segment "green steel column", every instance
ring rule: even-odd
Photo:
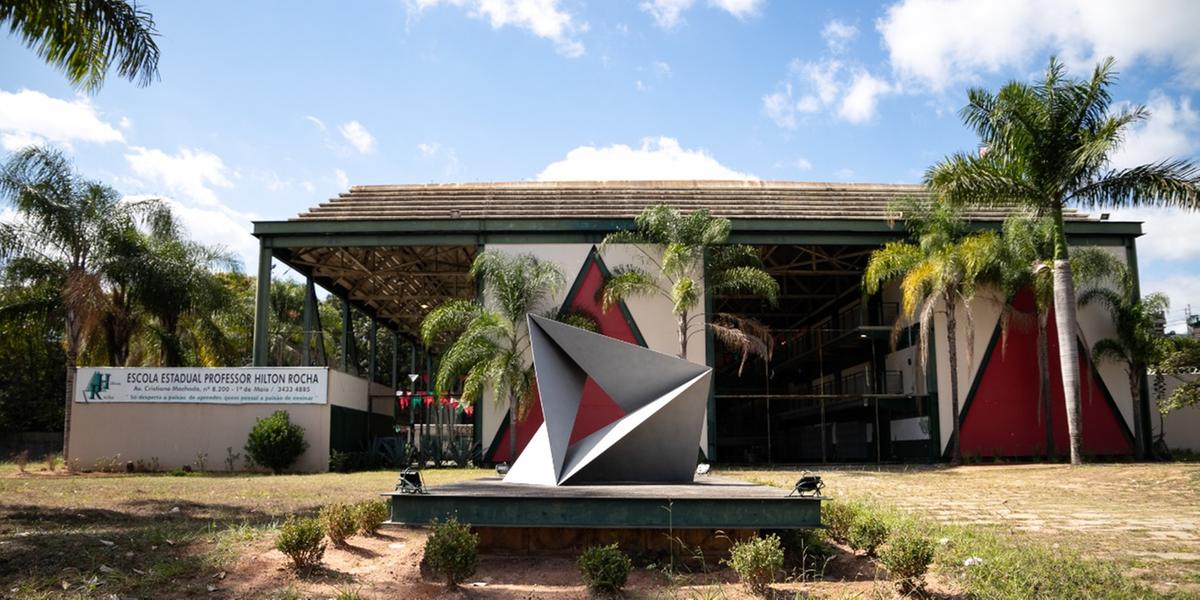
[[[1148,455],[1153,442],[1153,428],[1151,420],[1149,378],[1147,373],[1142,373],[1139,397],[1130,401],[1134,403],[1134,409],[1140,412],[1142,428],[1140,432],[1135,432],[1134,436],[1140,436],[1143,441],[1143,455],[1138,458],[1144,458]],[[1136,245],[1136,238],[1131,237],[1126,240],[1126,259],[1127,267],[1132,277],[1134,294],[1137,298],[1141,299],[1140,282]]]
[[[351,317],[351,308],[347,299],[343,298],[341,303],[342,307],[342,359],[341,364],[343,372],[349,373],[350,350],[351,346],[354,342],[352,333],[353,325]]]
[[[314,283],[311,277],[307,275],[305,286],[305,295],[302,318],[303,336],[302,365],[306,367],[312,365],[311,352],[314,324],[314,314],[316,310],[315,301],[315,292]]]
[[[272,252],[265,238],[260,240],[260,252],[257,279],[254,328],[253,333],[252,360],[253,366],[267,366],[268,360],[268,334],[270,301],[269,297],[272,265]]]
[[[390,383],[392,387],[396,389],[400,389],[398,365],[398,357],[400,342],[400,338],[397,331],[392,331],[392,338],[391,369]]]
[[[369,332],[368,374],[367,378],[369,382],[375,382],[377,369],[377,346],[378,328],[377,321],[372,319]]]

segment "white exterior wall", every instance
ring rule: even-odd
[[[1200,452],[1200,405],[1174,410],[1162,417],[1162,430],[1165,434],[1165,440],[1168,447],[1174,450],[1185,450],[1193,452]],[[1185,381],[1196,380],[1200,375],[1183,375],[1181,379],[1174,376],[1165,376],[1168,394]],[[1151,418],[1155,431],[1159,430],[1159,419],[1156,408],[1152,407],[1152,414]]]
[[[676,320],[666,299],[656,296],[630,298],[626,304],[649,348],[666,354],[677,355],[679,346]],[[484,250],[495,250],[510,254],[529,254],[558,265],[565,277],[565,284],[546,309],[560,306],[594,245],[590,243],[571,244],[495,244],[487,246]],[[497,433],[507,413],[507,406],[498,406],[488,391],[482,403],[482,443],[485,451]],[[635,264],[641,266],[639,250],[626,246],[611,246],[604,251],[603,260],[610,269],[623,264]],[[706,364],[706,339],[704,335],[695,335],[688,342],[688,359],[699,364]],[[707,448],[707,419],[701,439],[701,446]],[[703,315],[704,307],[702,302],[695,312]]]
[[[328,469],[330,438],[330,403],[366,411],[368,385],[366,380],[330,368],[329,376],[328,404],[248,404],[73,402],[69,453],[72,466],[90,470],[100,460],[141,461],[148,463],[155,457],[163,470],[189,465],[196,467],[198,453],[206,454],[206,470],[223,471],[228,449],[244,456],[247,436],[257,420],[280,410],[287,411],[292,422],[303,427],[309,447],[290,469],[299,472],[322,472]],[[375,396],[373,412],[391,415],[395,404],[392,388],[373,383],[370,388]],[[238,459],[235,470],[243,470],[244,460]]]
[[[967,357],[967,310],[959,305],[957,312],[958,355],[959,371],[958,384],[960,411],[966,401],[968,392],[980,371],[980,363],[1000,317],[1001,305],[998,295],[992,291],[982,291],[969,307],[974,324],[974,345],[970,362]],[[939,429],[942,451],[948,447],[953,424],[951,408],[949,358],[945,312],[944,307],[938,307],[934,320],[933,341],[936,353]],[[1097,364],[1097,370],[1131,431],[1133,403],[1126,374],[1119,364],[1109,362]],[[1076,311],[1079,330],[1085,344],[1089,349],[1096,341],[1116,334],[1110,315],[1102,307],[1090,306]],[[1124,263],[1126,259],[1125,247],[1101,247]],[[1051,361],[1058,361],[1058,356],[1051,356]],[[1029,377],[1036,377],[1037,373],[1031,373]]]

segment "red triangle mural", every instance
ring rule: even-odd
[[[1023,327],[1014,323],[1010,328],[1006,347],[1002,352],[1000,335],[994,336],[973,393],[966,401],[961,432],[963,454],[981,456],[1046,456],[1045,441],[1046,418],[1040,405],[1036,323]],[[1098,374],[1094,373],[1086,357],[1080,354],[1083,444],[1084,453],[1095,455],[1132,453],[1132,442],[1128,428]],[[1068,454],[1068,436],[1054,315],[1051,309],[1047,330],[1050,362],[1051,408],[1049,418],[1056,455]],[[1011,306],[1027,314],[1033,314],[1034,302],[1032,293],[1025,289],[1014,298]]]
[[[646,345],[636,325],[623,302],[605,312],[601,310],[601,304],[597,297],[607,275],[607,270],[597,250],[593,248],[585,260],[573,286],[563,303],[563,310],[588,314],[597,322],[599,333],[634,344]],[[589,377],[585,384],[579,409],[570,439],[572,444],[624,416],[622,409]],[[517,456],[521,452],[540,426],[544,417],[534,388],[534,405],[526,416],[517,424]],[[491,445],[492,451],[487,455],[490,462],[511,462],[508,439],[508,421],[506,417]]]

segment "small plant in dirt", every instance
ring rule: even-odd
[[[779,536],[773,534],[763,537],[756,537],[734,544],[730,550],[730,557],[722,562],[732,567],[742,581],[756,594],[765,593],[769,585],[775,581],[777,573],[782,570],[784,561],[784,552]]]
[[[431,525],[431,531],[424,548],[424,560],[434,572],[444,577],[448,587],[453,587],[475,572],[478,555],[478,536],[470,531],[470,526],[459,522],[454,518],[444,521],[434,521]]]
[[[245,448],[246,453],[256,463],[270,469],[274,474],[278,474],[293,464],[296,459],[310,446],[304,439],[304,428],[291,423],[288,412],[280,410],[265,418],[257,420],[249,435]]]
[[[933,560],[935,549],[934,542],[924,533],[912,527],[905,527],[893,531],[889,536],[886,544],[881,547],[879,553],[879,560],[894,577],[898,578],[897,584],[904,595],[919,590],[923,587],[923,578]]]
[[[323,506],[319,512],[319,521],[324,532],[335,544],[340,545],[345,543],[346,538],[354,534],[357,528],[356,516],[354,506],[338,503]]]
[[[241,457],[241,453],[234,453],[232,447],[227,447],[227,455],[224,460],[226,469],[227,472],[232,473],[235,469],[236,461]]]
[[[45,456],[46,465],[49,472],[55,472],[59,463],[60,459],[59,455],[55,453],[50,453]]]
[[[822,503],[821,510],[821,520],[826,527],[829,535],[835,539],[844,541],[848,539],[850,529],[853,524],[865,510],[859,503],[834,500]]]
[[[290,558],[295,568],[302,571],[309,571],[319,566],[326,548],[321,523],[315,518],[298,518],[293,515],[288,517],[286,521],[281,525],[275,540],[275,548]]]
[[[208,454],[205,452],[196,452],[196,459],[194,462],[197,468],[197,472],[201,473],[206,472],[206,467],[208,458]]]
[[[588,547],[579,557],[577,564],[584,582],[588,589],[600,594],[609,595],[618,595],[625,584],[632,567],[631,559],[614,543],[609,545]]]
[[[865,511],[856,518],[850,527],[847,540],[854,549],[862,551],[869,556],[874,556],[877,548],[886,542],[890,533],[888,524],[878,515],[870,511]]]
[[[780,538],[785,554],[785,562],[790,570],[796,568],[796,576],[803,581],[818,577],[823,573],[825,565],[834,553],[833,548],[829,545],[826,530],[820,529],[800,529],[798,530],[783,530],[776,533]]]
[[[28,450],[23,450],[14,456],[14,461],[16,464],[20,473],[25,473],[27,465],[29,461],[29,454]]]
[[[383,523],[387,521],[390,514],[388,503],[384,500],[370,500],[357,503],[353,508],[356,527],[357,532],[362,535],[375,535]]]

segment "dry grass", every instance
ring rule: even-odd
[[[924,516],[943,523],[986,528],[1076,550],[1089,558],[1117,561],[1135,578],[1161,591],[1179,590],[1200,595],[1200,472],[1200,463],[1166,463],[1162,464],[1110,464],[1075,467],[1064,465],[1016,465],[842,468],[821,469],[828,496],[867,500]],[[796,470],[739,470],[724,473],[788,488],[798,476]]]

